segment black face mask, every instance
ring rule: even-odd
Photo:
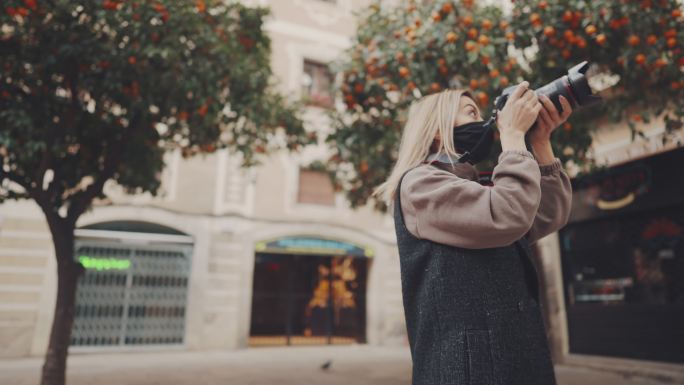
[[[472,122],[454,127],[453,135],[454,145],[458,152],[464,154],[457,160],[462,163],[467,161],[468,163],[475,164],[487,158],[495,141],[494,130],[495,117],[487,121],[480,121]]]

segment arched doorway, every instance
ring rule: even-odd
[[[76,311],[71,343],[75,347],[110,347],[164,345],[176,345],[184,343],[187,293],[193,242],[192,238],[174,229],[152,223],[133,221],[113,221],[86,226],[76,230],[75,258],[85,267],[85,274],[80,278],[77,290]]]
[[[371,249],[349,242],[316,236],[301,235],[285,237],[258,242],[256,246],[249,346],[276,345],[333,344],[366,343],[366,292],[368,272],[373,253]]]

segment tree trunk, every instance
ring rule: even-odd
[[[57,261],[58,282],[57,287],[57,297],[53,322],[48,346],[42,371],[41,385],[65,385],[66,362],[74,319],[77,282],[83,271],[81,264],[74,260],[74,225],[60,218],[52,218],[48,217],[48,221],[52,235]]]

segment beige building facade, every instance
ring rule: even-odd
[[[329,198],[323,205],[301,195],[300,170],[312,161],[324,158],[326,148],[322,145],[307,148],[299,154],[277,153],[268,157],[261,166],[247,170],[239,167],[239,158],[225,151],[184,160],[179,153],[167,153],[161,192],[156,198],[147,194],[128,196],[112,184],[105,186],[109,199],[99,203],[78,221],[77,241],[91,253],[113,245],[125,245],[131,249],[160,248],[189,250],[188,265],[173,273],[187,276],[187,293],[178,303],[185,302],[185,325],[175,328],[183,335],[182,342],[167,338],[163,344],[142,344],[181,349],[240,349],[249,345],[255,255],[263,251],[263,244],[273,240],[305,238],[309,241],[336,241],[344,247],[357,246],[365,250],[363,258],[367,274],[364,297],[366,310],[363,341],[372,344],[405,344],[398,261],[391,218],[379,214],[368,208],[351,210],[341,194],[323,194]],[[6,202],[0,209],[0,357],[18,357],[44,354],[54,312],[56,273],[50,234],[39,209],[32,201]],[[349,44],[355,27],[352,11],[360,6],[358,1],[293,0],[289,1],[254,1],[250,3],[271,7],[272,14],[265,26],[272,39],[272,65],[282,92],[297,98],[301,95],[306,62],[325,64],[337,58]],[[121,342],[111,345],[104,337],[94,346],[72,346],[72,352],[142,348]],[[308,129],[325,132],[326,124],[323,109],[308,107],[306,118]],[[341,250],[317,250],[330,257]],[[89,253],[87,261],[97,270],[98,264]],[[140,229],[139,223],[154,225],[157,229]],[[126,294],[130,306],[136,294]],[[316,254],[311,250],[298,250],[305,255]],[[130,231],[119,231],[123,223]],[[151,291],[140,295],[159,296]],[[113,325],[108,321],[101,326],[107,328]],[[133,318],[129,308],[128,322]],[[111,300],[100,296],[99,301]]]

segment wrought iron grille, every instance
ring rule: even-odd
[[[120,243],[87,240],[77,243],[75,256],[87,270],[78,282],[75,320],[70,345],[77,346],[167,345],[183,343],[184,339],[187,292],[192,246],[178,244],[156,245],[128,245]]]

